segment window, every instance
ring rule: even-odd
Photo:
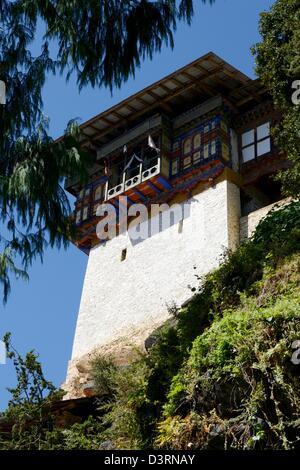
[[[187,137],[181,142],[182,154],[178,163],[172,162],[171,165],[171,175],[174,175],[180,171],[184,171],[195,165],[199,165],[205,159],[213,158],[217,153],[219,149],[218,144],[218,139],[209,140],[209,135],[203,136],[216,127],[219,122],[215,119],[205,123],[196,129]],[[203,142],[205,138],[206,142]]]
[[[271,150],[270,124],[271,122],[267,122],[254,129],[244,132],[241,139],[242,147],[242,158],[244,163],[250,161],[254,159],[270,152]]]
[[[86,206],[83,208],[82,219],[82,220],[86,220],[88,217],[88,206]]]
[[[192,152],[188,155],[183,155],[182,161],[181,165],[183,170],[188,169],[191,165],[195,165],[201,162],[201,158],[207,159],[216,155],[217,151],[217,141],[213,139],[213,140],[210,141],[204,144],[199,146],[198,151],[196,147],[192,150],[197,150]],[[192,141],[195,142],[195,139]]]
[[[173,160],[171,164],[171,174],[174,175],[178,173],[178,160],[176,159],[177,160]]]
[[[81,211],[77,211],[76,214],[76,224],[79,224],[81,220]]]
[[[209,145],[207,142],[204,146],[204,157],[205,159],[209,157]]]
[[[184,155],[186,155],[190,153],[191,151],[192,146],[192,142],[191,138],[189,138],[185,140],[184,145],[183,151]]]
[[[199,133],[195,135],[193,141],[193,148],[196,149],[200,148],[201,144],[201,134]]]
[[[104,196],[104,191],[105,185],[100,185],[96,187],[95,194],[95,200],[98,200],[103,198]]]
[[[204,146],[203,154],[204,158],[205,159],[209,158],[215,155],[216,153],[216,140],[212,140],[212,141],[206,143]]]
[[[178,233],[181,234],[183,233],[183,219],[179,221],[178,226]]]
[[[86,197],[90,195],[90,188],[86,188],[88,189],[82,189],[79,194],[79,199],[84,199],[82,198]]]
[[[127,250],[126,248],[122,250],[121,255],[121,262],[124,261],[125,261],[127,254]]]
[[[197,164],[200,160],[201,159],[201,155],[200,151],[198,151],[194,153],[193,156],[193,164]]]
[[[185,169],[191,166],[192,162],[192,160],[191,156],[188,156],[184,158],[183,161],[183,169]]]

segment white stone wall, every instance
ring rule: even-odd
[[[274,203],[252,212],[248,216],[241,217],[240,222],[240,239],[241,241],[251,237],[260,221],[275,207],[279,208],[286,204],[292,200],[290,198],[286,198],[276,203]]]
[[[122,342],[122,338],[137,344],[138,338],[143,339],[154,329],[168,318],[167,306],[174,302],[179,306],[192,295],[189,286],[197,285],[195,274],[202,275],[218,265],[222,252],[227,248],[234,248],[239,241],[239,221],[240,217],[239,190],[233,183],[226,180],[192,197],[189,201],[189,213],[183,222],[181,234],[178,223],[137,244],[132,244],[128,235],[117,237],[107,242],[106,246],[97,246],[91,250],[84,283],[72,354],[72,363],[93,350],[110,344]],[[127,252],[126,260],[121,262],[121,251],[126,248]]]

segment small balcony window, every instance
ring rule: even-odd
[[[88,217],[88,206],[86,206],[83,208],[82,219],[82,220],[86,220]]]
[[[192,160],[191,156],[188,156],[184,158],[183,161],[183,169],[185,169],[191,166],[192,162]]]
[[[217,141],[213,140],[204,145],[203,155],[205,159],[209,158],[215,155],[216,153],[216,142]]]
[[[194,136],[193,143],[193,148],[196,149],[200,148],[201,144],[201,135],[202,134],[198,133]]]
[[[185,140],[183,150],[184,155],[186,155],[190,153],[192,149],[192,140],[193,139],[189,138]]]
[[[172,175],[176,175],[178,172],[178,160],[176,159],[177,160],[173,160],[171,164],[171,173]]]
[[[102,185],[97,186],[95,192],[95,201],[97,201],[101,199],[103,199],[104,195],[105,185],[102,184]]]
[[[216,154],[216,141],[214,140],[213,139],[210,143],[210,156],[212,156]]]
[[[267,122],[255,128],[247,131],[243,133],[241,137],[242,149],[242,158],[244,163],[271,152],[271,147],[270,126],[270,122]]]
[[[79,224],[81,221],[81,211],[77,211],[76,214],[76,224]]]
[[[201,156],[200,150],[196,152],[193,155],[193,164],[196,164],[200,162]]]

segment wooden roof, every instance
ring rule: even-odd
[[[258,80],[253,80],[210,51],[205,55],[126,99],[114,106],[88,120],[80,126],[82,132],[81,141],[83,146],[87,146],[91,143],[99,147],[103,145],[122,134],[140,122],[157,112],[162,112],[171,118],[189,109],[196,101],[200,103],[218,94],[222,94],[239,111],[253,100],[256,104],[261,101],[261,97],[266,91]]]

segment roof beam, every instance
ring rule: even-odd
[[[149,106],[149,103],[142,98],[140,97],[135,97],[136,100],[140,102],[145,106]]]
[[[262,87],[261,89],[256,91],[257,92],[252,91],[248,91],[248,96],[239,100],[237,103],[235,103],[236,106],[240,106],[246,103],[252,99],[258,103],[261,103],[263,99],[260,95],[263,95],[267,90],[266,88]],[[252,86],[253,86],[253,83],[251,83],[232,91],[229,95],[229,98],[234,98],[235,93],[237,93],[241,91],[245,91]]]
[[[169,94],[170,92],[171,91],[172,91],[170,88],[163,84],[161,84],[156,88],[161,88]]]
[[[174,83],[181,89],[184,84],[185,83],[180,82],[179,80],[174,77],[173,77],[169,80],[172,81]]]
[[[109,114],[112,114],[116,116],[117,118],[123,120],[127,118],[116,111],[114,110]]]
[[[157,107],[165,105],[168,101],[175,97],[179,95],[184,91],[188,91],[196,86],[203,89],[208,95],[212,96],[216,94],[216,91],[212,89],[209,85],[202,83],[202,81],[209,78],[218,73],[224,69],[224,64],[215,68],[205,74],[198,77],[194,77],[186,72],[184,71],[180,71],[180,74],[185,74],[189,77],[190,83],[183,83],[178,80],[174,77],[168,77],[161,83],[165,83],[170,80],[177,84],[178,88],[169,93],[166,97],[159,99],[152,104],[147,104],[147,112]],[[124,125],[137,118],[145,112],[143,108],[142,110],[138,111],[132,116],[125,117],[119,122],[112,125],[107,129],[100,133],[95,139],[91,139],[92,141],[95,140],[100,143],[100,140],[113,130]],[[143,99],[141,98],[133,97],[133,99]],[[150,90],[145,90],[146,95]],[[86,142],[83,139],[82,143]]]
[[[191,75],[186,72],[183,72],[181,73],[188,77],[190,81],[190,83],[194,83],[193,84],[201,89],[202,89],[211,96],[215,96],[216,95],[216,91],[212,89],[209,85],[202,83],[202,81],[201,77],[197,78]]]
[[[127,103],[125,106],[127,108],[132,112],[136,112],[138,110],[131,105]]]

